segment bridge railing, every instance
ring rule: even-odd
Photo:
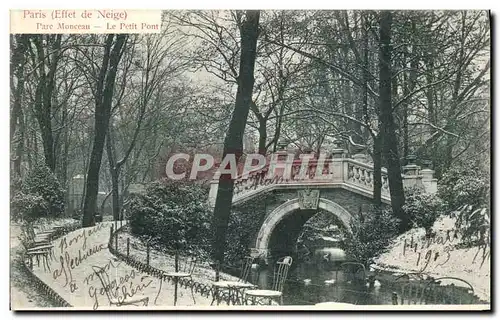
[[[347,167],[347,174],[344,180],[346,183],[354,185],[373,192],[374,185],[374,181],[373,174],[374,169],[373,166],[365,163],[361,163],[357,161],[350,159],[346,159],[345,163]],[[381,171],[382,195],[390,197],[389,185],[387,171],[384,167]]]
[[[328,159],[310,159],[306,161],[298,159],[289,160],[284,152],[283,157],[274,168],[269,162],[263,168],[238,176],[235,180],[233,195],[233,203],[238,203],[261,193],[278,188],[307,188],[322,187],[343,188],[356,192],[360,192],[368,196],[372,196],[374,187],[373,174],[373,164],[369,162],[362,162],[360,157],[354,158],[340,157]],[[437,191],[437,180],[433,178],[433,171],[429,169],[423,169],[413,164],[403,166],[403,181],[405,188],[420,184],[429,194]],[[386,202],[390,202],[390,194],[387,170],[383,167],[381,171],[382,183],[382,197]],[[211,183],[209,201],[214,206],[218,187],[218,178],[217,175]]]
[[[311,184],[328,183],[340,177],[342,173],[334,172],[334,163],[332,159],[320,160],[309,160],[306,167],[301,160],[295,160],[289,163],[284,162],[289,166],[289,173],[284,172],[288,169],[282,168],[278,168],[272,169],[270,165],[267,165],[263,168],[257,171],[253,171],[248,175],[240,175],[235,181],[234,197],[250,191],[255,190],[260,187],[264,187],[272,185],[289,184]]]

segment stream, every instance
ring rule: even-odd
[[[312,305],[322,302],[339,302],[362,305],[373,304],[392,304],[392,292],[391,288],[376,285],[370,289],[365,281],[352,281],[348,282],[347,275],[338,268],[336,269],[326,270],[319,265],[312,263],[300,262],[297,266],[291,269],[284,287],[283,296],[283,303],[286,305]],[[258,284],[259,288],[272,288],[273,274],[272,266],[267,266],[252,275],[252,282]]]

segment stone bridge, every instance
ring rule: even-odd
[[[254,256],[265,257],[294,253],[297,240],[305,223],[322,209],[331,214],[333,220],[346,232],[350,232],[351,222],[359,217],[359,213],[372,204],[373,195],[373,164],[369,161],[369,157],[363,154],[357,154],[350,157],[345,149],[334,149],[329,157],[310,160],[303,165],[303,160],[294,159],[293,154],[283,150],[277,153],[277,158],[281,164],[280,168],[275,168],[271,179],[268,166],[236,179],[233,197],[233,212],[250,215],[253,226],[249,226],[247,244]],[[434,171],[430,169],[423,169],[412,163],[403,167],[403,183],[405,188],[420,185],[426,192],[433,193],[437,191],[437,179],[432,178]],[[382,168],[382,202],[386,205],[390,205],[390,195],[386,168]],[[209,200],[213,207],[217,195],[218,179],[211,181]],[[284,174],[286,170],[290,170],[288,174]]]

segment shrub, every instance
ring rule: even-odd
[[[469,166],[457,166],[447,171],[439,182],[438,189],[439,196],[448,203],[450,211],[458,210],[464,206],[467,205],[477,208],[482,207],[489,207],[490,187],[490,174],[486,172],[482,171],[475,167]]]
[[[17,220],[22,219],[32,221],[42,217],[57,217],[62,215],[65,209],[64,198],[64,191],[55,175],[44,165],[37,166],[27,174],[26,178],[18,182],[11,201],[13,215]]]
[[[212,212],[207,202],[207,189],[198,184],[187,182],[161,182],[157,181],[147,185],[145,194],[133,196],[130,201],[130,218],[131,232],[149,241],[156,246],[173,250],[177,246],[184,250],[193,252],[199,255],[205,254],[209,244],[210,224],[210,217]]]
[[[425,228],[427,234],[430,235],[433,226],[437,218],[441,215],[447,213],[447,204],[438,195],[425,193],[418,189],[412,189],[406,195],[406,201],[403,209],[413,223],[413,227],[421,227]]]
[[[453,215],[456,219],[456,229],[462,233],[462,245],[469,247],[479,245],[489,245],[490,221],[490,173],[480,169],[472,164],[455,166],[447,171],[439,182],[438,193],[448,204],[448,211],[453,213]]]
[[[248,201],[233,208],[230,215],[226,237],[226,246],[224,258],[224,263],[233,266],[239,266],[241,261],[250,254],[250,246],[253,246],[257,234],[264,220],[267,210],[267,203],[271,203],[277,200],[275,193],[267,193],[256,197],[252,201]]]
[[[260,221],[247,212],[234,211],[230,215],[226,237],[226,248],[224,254],[224,260],[226,264],[236,266],[244,257],[249,255],[249,244],[257,229],[255,225]]]
[[[491,243],[491,213],[489,208],[478,208],[470,205],[466,205],[454,213],[456,218],[455,228],[462,234],[462,241],[461,245],[465,247],[471,247],[476,246],[485,247],[489,247]]]
[[[390,209],[378,209],[373,207],[366,213],[361,214],[359,218],[352,222],[351,226],[352,234],[348,234],[342,245],[348,259],[352,261],[362,262],[366,267],[371,264],[374,258],[385,251],[390,243],[390,241],[398,235],[399,220],[395,218]]]
[[[47,202],[51,216],[59,216],[63,214],[65,209],[64,200],[64,196],[65,192],[55,175],[51,172],[49,168],[44,165],[39,165],[29,173],[22,183],[22,192],[29,194],[33,194],[41,196]]]
[[[23,221],[32,222],[39,218],[48,216],[49,210],[48,204],[42,196],[31,194],[26,194],[19,192],[15,195],[14,195],[11,201],[11,205],[12,219],[15,221]]]

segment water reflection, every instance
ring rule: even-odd
[[[392,304],[391,296],[393,291],[382,286],[369,287],[364,276],[343,272],[338,266],[328,269],[322,267],[316,264],[302,262],[290,271],[283,293],[283,301],[285,305],[313,305],[317,303],[331,301],[363,305],[370,304]],[[252,282],[258,284],[259,288],[264,288],[269,289],[272,287],[273,275],[273,265],[262,267],[257,272],[252,272]]]

